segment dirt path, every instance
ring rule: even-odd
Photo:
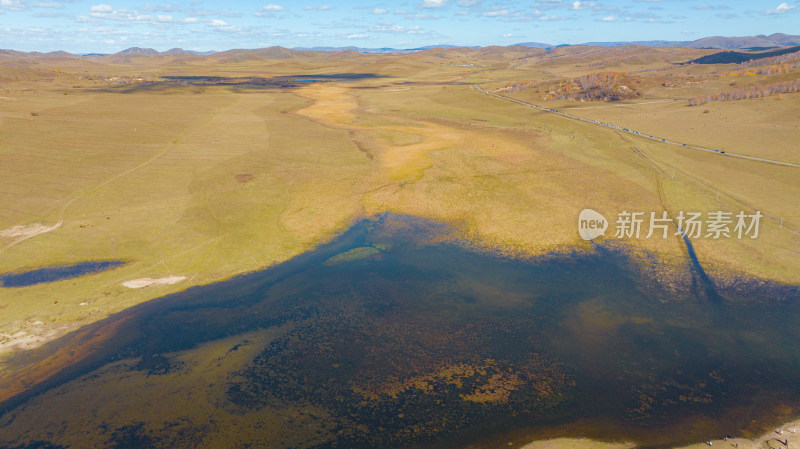
[[[40,224],[32,225],[28,227],[39,226],[35,232],[30,232],[26,234],[22,234],[20,238],[11,242],[0,250],[0,255],[12,247],[26,240],[41,234],[52,231],[60,227],[63,223],[66,210],[75,202],[87,194],[105,186],[115,181],[120,178],[129,174],[146,166],[165,155],[172,149],[173,145],[170,144],[162,151],[143,162],[110,178],[79,194],[74,196],[66,202],[59,212],[59,220],[53,225],[48,227]],[[183,135],[183,134],[173,141],[174,144],[179,141]],[[4,232],[19,227],[17,226],[0,232]]]
[[[484,94],[516,103],[525,106],[535,108],[542,111],[552,113],[564,117],[603,127],[618,130],[633,135],[663,143],[696,150],[713,153],[723,156],[735,157],[752,161],[795,168],[800,168],[800,164],[796,164],[787,162],[722,151],[715,149],[686,144],[659,137],[649,135],[633,130],[573,115],[553,109],[546,108],[497,94],[488,92],[476,84],[474,86],[479,92]]]

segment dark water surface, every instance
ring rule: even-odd
[[[510,260],[435,241],[445,229],[410,217],[389,216],[361,222],[332,243],[272,269],[161,298],[123,312],[11,362],[18,367],[49,354],[88,347],[92,336],[109,336],[81,362],[0,406],[0,446],[21,447],[36,441],[56,446],[127,447],[204,447],[224,441],[227,447],[391,448],[509,447],[538,438],[569,436],[634,441],[641,446],[664,447],[731,435],[749,435],[800,415],[800,308],[798,287],[762,287],[750,298],[708,297],[706,288],[683,294],[665,294],[624,255],[600,247],[592,254],[552,257],[534,261]],[[221,371],[219,383],[192,381],[203,370]],[[174,403],[175,394],[188,402],[180,417],[168,416]],[[211,342],[227,342],[219,356],[213,355]],[[275,335],[256,344],[257,335]],[[230,360],[238,354],[250,354],[235,363]],[[129,384],[143,378],[134,391]]]
[[[0,274],[0,287],[23,287],[75,278],[112,269],[127,263],[123,261],[88,261],[75,264],[67,265],[55,265],[22,272]]]

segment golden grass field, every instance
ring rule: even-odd
[[[453,225],[467,244],[519,258],[593,249],[576,232],[578,212],[586,207],[601,211],[612,221],[620,211],[762,211],[759,239],[699,239],[694,242],[701,263],[722,286],[743,275],[792,284],[800,284],[800,170],[687,150],[552,115],[479,93],[473,83],[492,91],[511,81],[555,79],[602,71],[656,69],[709,54],[711,50],[629,48],[626,53],[579,46],[548,53],[538,49],[492,47],[484,49],[433,50],[401,55],[243,52],[201,56],[57,58],[12,56],[0,60],[0,273],[92,260],[125,260],[124,267],[75,279],[18,288],[0,288],[0,370],[12,382],[0,392],[0,401],[25,388],[27,380],[42,378],[82,355],[69,354],[13,374],[6,363],[16,355],[118,311],[166,294],[277,264],[327,241],[359,218],[388,211],[424,217]],[[688,97],[730,88],[729,78],[713,74],[734,70],[734,65],[680,66],[641,74],[640,99],[618,103],[565,100],[542,101],[527,90],[509,96],[679,141],[800,164],[798,116],[800,92],[759,99],[686,106]],[[161,76],[306,76],[338,73],[374,74],[380,77],[332,80],[293,87],[147,84]],[[687,265],[686,248],[678,237],[616,241],[611,227],[604,241],[644,255],[653,253],[663,263],[652,274],[668,288],[678,288],[685,279],[669,269]],[[135,289],[121,285],[131,279],[185,277],[184,281]],[[761,82],[782,74],[737,78],[738,83]],[[660,86],[666,73],[682,75],[673,87]]]

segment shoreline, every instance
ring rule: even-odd
[[[448,228],[437,226],[435,222],[424,221],[418,224],[422,231],[413,228],[405,229],[403,225],[419,218],[411,216],[391,215],[385,216],[379,216],[369,220],[359,220],[349,231],[339,234],[339,238],[335,238],[326,244],[322,244],[313,251],[292,259],[287,263],[277,265],[275,269],[278,273],[285,273],[279,277],[298,271],[295,270],[309,270],[309,263],[316,264],[329,260],[337,255],[345,254],[353,247],[364,247],[365,245],[378,248],[385,242],[383,235],[386,230],[381,228],[370,238],[361,239],[363,228],[370,228],[370,221],[379,220],[386,220],[381,225],[396,232],[399,245],[405,245],[405,239],[412,236],[424,246],[444,243],[448,245],[454,245],[459,243],[457,239],[453,239],[457,234],[446,232]],[[634,267],[638,267],[640,272],[649,272],[652,268],[646,263],[648,258],[643,258],[643,254],[630,254],[621,247],[600,247],[604,250],[597,250],[587,257],[602,258],[604,253],[615,253],[620,256],[628,256],[628,260],[622,262],[617,268],[624,267],[629,264]],[[757,426],[747,426],[752,415],[744,414],[745,420],[737,423],[732,427],[738,429],[751,429],[751,433],[746,433],[750,435],[762,431],[765,427],[791,416],[786,412],[776,414],[770,411],[768,420]],[[30,370],[16,370],[14,374],[21,380],[31,380],[37,374],[41,374],[43,384],[48,382],[46,368],[39,361],[35,361]],[[642,428],[641,432],[605,432],[587,433],[597,438],[613,438],[624,435],[636,439],[637,435],[641,436],[647,430]],[[585,440],[575,439],[561,439],[555,443],[551,440],[543,440],[549,444],[559,444],[553,447],[569,447],[568,444],[581,444],[574,447],[585,447]],[[102,346],[102,340],[106,337],[120,334],[113,329],[109,328],[109,332],[93,332],[92,342]],[[62,368],[70,366],[77,362],[68,360],[62,358],[62,363],[50,364],[51,368],[55,365]],[[542,436],[567,435],[572,432],[552,433],[545,427],[542,432],[537,434]],[[599,448],[612,449],[616,447],[630,447],[628,446],[609,446],[601,441],[596,441],[603,446],[596,446]],[[565,429],[571,428],[576,434],[580,435],[582,427],[566,425]],[[73,348],[75,352],[82,353],[81,349],[90,347],[81,343]],[[90,329],[95,326],[83,327],[78,333],[92,333]],[[704,436],[702,432],[697,431],[691,433],[692,439]],[[63,343],[58,343],[63,347],[71,347],[69,338]],[[676,438],[672,441],[687,441],[688,432],[683,438]],[[544,254],[544,258],[558,258],[558,255],[550,254]],[[564,254],[563,246],[559,256],[570,258],[569,254]],[[670,427],[663,426],[663,429],[667,429],[665,435],[670,436]],[[523,444],[525,439],[517,438],[516,444]],[[652,441],[654,440],[642,437],[639,441]],[[536,432],[530,432],[527,436],[537,436]],[[475,251],[475,248],[463,248],[467,251]],[[219,291],[223,291],[225,286],[218,286]],[[83,357],[92,357],[87,351]],[[484,249],[484,253],[491,252],[491,249]],[[535,441],[529,444],[545,444]],[[265,270],[258,270],[251,273],[263,272]],[[15,407],[12,400],[8,405]],[[687,422],[686,425],[692,426],[693,422]],[[669,437],[661,441],[670,441]],[[535,257],[530,261],[536,263]],[[146,307],[144,303],[138,307]],[[500,254],[494,253],[499,259]],[[153,304],[153,307],[158,307],[158,304]],[[536,449],[537,446],[532,446],[531,449]],[[387,235],[396,235],[391,232]],[[767,384],[768,389],[773,388]],[[23,403],[28,399],[22,399]],[[421,232],[423,237],[418,236]],[[97,329],[102,330],[103,326]],[[762,439],[767,438],[766,434]],[[627,268],[623,268],[626,273]],[[81,342],[73,339],[72,341]],[[391,246],[395,246],[394,242]]]
[[[343,227],[332,230],[301,252],[286,259],[259,268],[237,271],[205,283],[180,282],[179,286],[127,307],[75,321],[46,323],[37,319],[26,323],[12,322],[8,329],[0,329],[0,373],[4,372],[3,365],[23,352],[36,349],[83,327],[135,306],[192,288],[228,281],[236,277],[271,269],[328,245],[362,220],[376,220],[383,216],[405,216],[429,221],[447,228],[440,235],[428,243],[450,243],[478,253],[514,260],[535,262],[540,260],[591,253],[599,250],[624,253],[638,269],[652,271],[655,284],[665,289],[680,291],[677,285],[690,280],[679,278],[686,275],[693,276],[694,269],[691,265],[693,259],[704,270],[713,286],[724,294],[733,294],[737,297],[756,293],[760,289],[766,287],[789,290],[800,289],[800,283],[796,284],[772,277],[760,277],[732,267],[723,267],[705,260],[700,260],[684,252],[685,258],[675,259],[665,252],[637,244],[622,244],[610,238],[607,242],[602,239],[589,245],[579,240],[566,244],[558,244],[535,248],[511,246],[477,236],[472,231],[463,228],[463,224],[441,221],[434,217],[425,217],[393,212],[386,212],[377,214],[355,216],[348,220]],[[171,275],[165,278],[154,279],[141,283],[148,278],[131,279],[118,284],[135,290],[144,287],[172,286],[188,277]],[[0,283],[0,291],[25,287],[3,287]],[[664,276],[678,276],[667,280]],[[679,243],[685,250],[684,241]],[[90,304],[81,301],[81,306]]]
[[[718,437],[702,442],[681,446],[673,446],[674,449],[698,449],[712,447],[747,449],[787,448],[800,447],[800,418],[788,422],[764,433],[757,438],[749,439],[741,437],[732,438]],[[584,438],[556,438],[554,439],[536,440],[518,448],[521,449],[629,449],[637,447],[637,443],[625,442],[606,442]]]
[[[7,368],[10,362],[26,352],[36,350],[73,332],[79,332],[86,327],[149,302],[193,288],[213,285],[278,267],[330,245],[360,222],[381,220],[385,217],[409,217],[427,221],[442,228],[429,238],[428,244],[452,244],[460,246],[470,251],[490,256],[534,263],[560,257],[571,257],[590,254],[599,251],[623,254],[634,268],[651,274],[654,283],[649,286],[671,291],[677,294],[685,294],[692,287],[687,287],[695,273],[690,255],[679,259],[669,258],[666,253],[637,244],[622,244],[610,238],[607,244],[602,240],[589,247],[584,241],[576,241],[569,244],[536,248],[526,247],[510,247],[499,242],[478,238],[458,223],[450,223],[431,218],[392,212],[385,212],[380,214],[360,215],[348,220],[343,227],[332,230],[302,252],[279,262],[259,268],[236,271],[207,283],[150,283],[145,287],[165,287],[169,289],[153,297],[121,309],[99,314],[76,321],[46,323],[40,320],[10,323],[12,327],[4,332],[0,331],[0,373],[8,374]],[[777,279],[763,278],[730,268],[720,267],[714,264],[704,265],[700,262],[713,286],[724,295],[732,295],[738,300],[765,287],[783,289],[788,295],[800,293],[800,284],[792,284]],[[143,279],[134,279],[119,284],[133,290],[140,289],[139,285],[132,287],[128,284]],[[0,290],[11,289],[0,286]],[[6,399],[0,396],[0,402]],[[81,306],[88,304],[82,301]]]

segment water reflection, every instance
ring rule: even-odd
[[[121,261],[88,261],[69,265],[55,265],[26,271],[0,274],[0,287],[23,287],[75,278],[108,270],[124,265],[127,262]]]
[[[446,229],[411,217],[387,216],[359,223],[333,243],[272,269],[173,295],[139,306],[45,348],[44,352],[79,348],[94,335],[110,334],[105,343],[82,362],[5,405],[7,412],[0,420],[0,443],[18,445],[41,439],[49,443],[117,447],[146,438],[156,447],[196,447],[222,441],[229,447],[250,445],[269,447],[497,447],[497,443],[558,435],[578,435],[658,446],[705,440],[720,435],[759,431],[776,420],[797,414],[800,360],[796,331],[799,323],[797,288],[760,288],[753,298],[709,300],[703,287],[680,294],[659,292],[625,255],[599,247],[593,254],[575,254],[530,261],[509,260],[442,242]],[[163,403],[164,395],[194,398],[186,403]],[[28,354],[14,361],[18,364],[31,363],[37,356]],[[69,416],[52,416],[57,409],[71,410]]]

